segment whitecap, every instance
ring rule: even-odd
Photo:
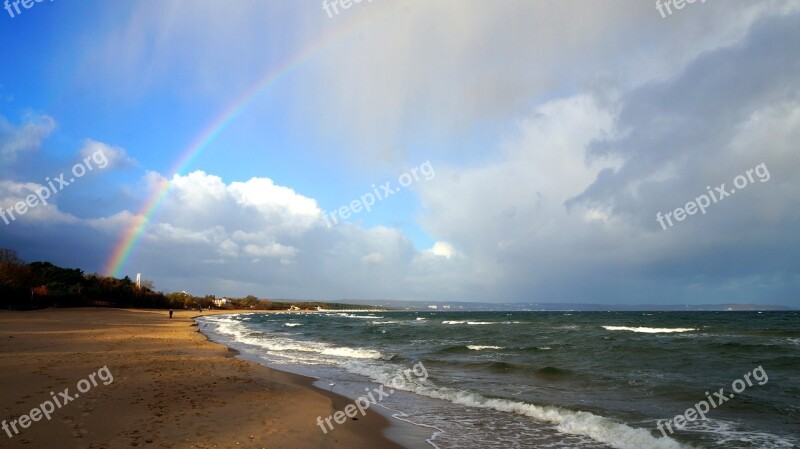
[[[497,324],[499,323],[492,322],[470,321],[443,321],[442,324],[453,325],[457,324],[478,325],[484,325]]]
[[[341,357],[360,359],[380,359],[384,357],[379,351],[359,348],[339,347],[324,348],[321,353],[325,355],[331,355]]]
[[[640,333],[679,333],[695,331],[698,329],[694,328],[661,328],[639,327],[613,326],[601,326],[610,331],[626,331]]]
[[[345,313],[337,313],[336,316],[340,316],[348,318],[363,319],[379,319],[384,318],[383,316],[367,315],[357,315]]]
[[[672,438],[653,436],[650,429],[636,428],[590,412],[575,411],[553,406],[540,406],[529,403],[504,399],[491,399],[474,392],[444,387],[437,387],[427,380],[410,376],[412,381],[398,385],[390,382],[397,372],[376,366],[370,366],[355,362],[349,362],[345,366],[350,372],[366,376],[387,386],[469,407],[491,409],[502,412],[518,414],[554,424],[559,432],[567,434],[582,435],[617,449],[689,449]]]

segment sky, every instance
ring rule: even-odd
[[[158,290],[241,297],[250,294],[264,298],[642,304],[752,303],[800,307],[800,1],[717,0],[658,8],[655,1],[576,1],[376,0],[353,3],[255,0],[42,1],[16,10],[12,0],[0,14],[0,246],[16,250],[25,261],[44,260],[94,273],[150,279]]]

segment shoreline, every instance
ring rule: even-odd
[[[400,447],[406,449],[431,449],[436,447],[430,440],[438,429],[430,426],[416,424],[406,420],[393,417],[390,411],[381,407],[372,407],[369,411],[386,421],[386,425],[380,429],[381,436],[390,440]],[[226,347],[232,352],[234,357],[251,362],[275,371],[296,377],[298,381],[309,387],[330,398],[334,405],[334,412],[344,410],[346,406],[353,403],[355,399],[325,388],[324,382],[314,377],[285,370],[268,364],[257,354],[245,351],[229,346],[223,341],[216,341],[207,334],[201,331],[198,325],[198,333],[205,336],[209,342]],[[275,310],[271,311],[239,311],[231,312],[219,311],[211,315],[247,314],[254,313],[296,313],[300,311],[292,311]],[[301,311],[305,313],[328,313],[323,311]],[[196,324],[198,318],[202,318],[203,314],[197,314],[193,318]],[[356,420],[368,418],[365,416],[356,416]],[[343,425],[337,424],[334,429]],[[322,415],[323,419],[329,415]]]
[[[237,351],[213,340],[199,330],[194,317],[225,314],[283,312],[249,311],[198,311],[176,310],[173,319],[169,319],[166,310],[72,308],[20,312],[0,311],[0,386],[0,420],[16,420],[19,433],[0,431],[0,442],[34,448],[177,447],[211,448],[220,447],[364,448],[406,449],[384,435],[393,426],[390,420],[377,412],[337,425],[334,431],[324,435],[316,424],[316,416],[328,416],[351,402],[350,398],[315,387],[313,378],[278,370],[236,355]],[[48,421],[42,417],[21,429],[21,415],[37,416],[30,411],[66,388],[73,394],[81,386],[80,381],[105,366],[114,378],[109,384],[100,383],[53,412]]]

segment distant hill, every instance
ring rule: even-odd
[[[610,305],[604,304],[580,303],[504,303],[470,302],[409,301],[387,300],[358,300],[348,299],[334,302],[344,302],[351,304],[397,310],[428,311],[787,311],[798,310],[786,306],[749,304],[718,304],[684,305],[634,304],[635,305],[619,304]]]

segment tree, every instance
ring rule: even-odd
[[[31,268],[22,261],[14,250],[4,248],[0,248],[0,307],[5,308],[10,308],[29,307],[30,303],[31,293],[30,288],[35,285],[35,280]]]
[[[260,300],[256,297],[252,295],[249,295],[240,301],[241,306],[245,308],[249,308],[257,306],[259,304]]]
[[[0,248],[0,265],[6,264],[17,265],[23,265],[24,261],[18,257],[17,251],[5,248]]]
[[[101,306],[161,308],[174,307],[183,303],[183,296],[178,302],[173,298],[167,298],[160,292],[154,292],[152,282],[144,281],[143,288],[136,292],[134,284],[128,276],[122,279],[97,274],[85,275],[81,269],[62,268],[49,262],[36,262],[28,264],[21,260],[14,250],[0,248],[0,308],[22,309],[46,307]]]
[[[207,308],[213,306],[214,304],[214,300],[216,299],[215,295],[206,295],[202,298],[198,298],[197,302],[198,302],[199,306],[203,308]]]
[[[80,296],[86,280],[83,272],[79,269],[71,269],[58,267],[49,262],[36,262],[29,264],[37,279],[37,284],[46,285],[49,293],[52,296],[69,297],[76,298]]]
[[[31,271],[17,255],[16,251],[4,248],[0,248],[0,285],[8,288],[21,289],[30,287],[32,284]]]

